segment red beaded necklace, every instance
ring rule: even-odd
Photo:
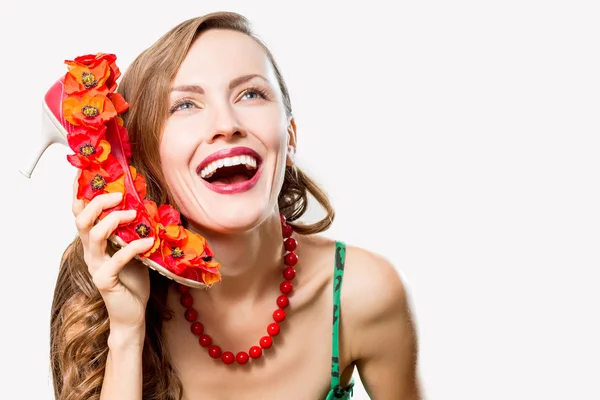
[[[180,302],[186,309],[184,316],[187,321],[191,322],[191,332],[198,337],[200,346],[208,349],[208,354],[215,359],[220,358],[222,362],[229,365],[235,361],[242,365],[248,362],[249,358],[258,359],[262,354],[263,350],[272,347],[273,343],[273,337],[278,335],[280,331],[279,324],[285,320],[286,314],[284,310],[289,304],[288,294],[292,291],[293,286],[291,281],[295,278],[296,272],[294,268],[298,261],[298,257],[295,252],[297,245],[297,241],[291,237],[293,229],[286,221],[285,215],[280,215],[285,250],[289,253],[284,254],[284,263],[286,267],[283,271],[284,280],[280,285],[281,294],[276,301],[278,308],[274,311],[272,316],[274,321],[267,326],[267,331],[268,335],[262,337],[259,342],[259,346],[252,346],[248,352],[241,351],[236,354],[230,351],[223,352],[220,346],[213,344],[212,337],[204,332],[204,325],[198,321],[198,312],[192,307],[193,303],[193,298],[189,292],[191,288],[177,283],[177,290],[181,295]]]

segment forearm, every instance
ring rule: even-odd
[[[121,332],[111,333],[108,342],[109,351],[107,359],[103,384],[100,399],[105,400],[119,399],[126,400],[142,400],[142,385],[143,381],[142,366],[142,354],[144,333],[137,331],[125,334]]]

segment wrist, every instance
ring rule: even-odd
[[[142,349],[144,344],[145,334],[145,325],[140,326],[128,327],[115,327],[111,326],[107,346],[112,350],[128,348],[137,348]]]

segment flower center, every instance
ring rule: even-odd
[[[87,105],[83,107],[81,111],[86,118],[91,118],[96,117],[99,113],[99,112],[98,108],[91,106]]]
[[[174,258],[179,258],[183,257],[184,253],[179,247],[177,247],[172,249],[172,254],[170,255]]]
[[[93,74],[94,73],[82,72],[82,82],[85,88],[88,89],[95,87],[98,83]]]
[[[90,144],[86,144],[82,146],[81,146],[79,150],[80,154],[81,154],[84,156],[90,156],[96,153],[96,151],[95,147]]]
[[[142,238],[144,238],[148,236],[150,232],[150,228],[147,225],[143,224],[139,224],[136,228],[136,233]]]
[[[100,174],[96,174],[92,179],[90,182],[91,188],[95,191],[103,189],[106,185],[106,181],[104,179]]]

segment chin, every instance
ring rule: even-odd
[[[264,198],[258,199],[253,196],[218,196],[222,198],[210,199],[210,200],[205,197],[200,205],[193,210],[187,210],[182,213],[187,217],[188,221],[198,226],[198,230],[209,231],[220,234],[238,234],[254,230],[269,217],[276,213],[276,203],[272,203],[266,196],[256,196]]]
[[[267,209],[260,207],[250,207],[247,205],[242,205],[241,207],[225,209],[216,212],[211,215],[211,229],[214,225],[214,230],[220,233],[229,234],[236,234],[251,231],[260,225],[269,215],[269,213]]]

